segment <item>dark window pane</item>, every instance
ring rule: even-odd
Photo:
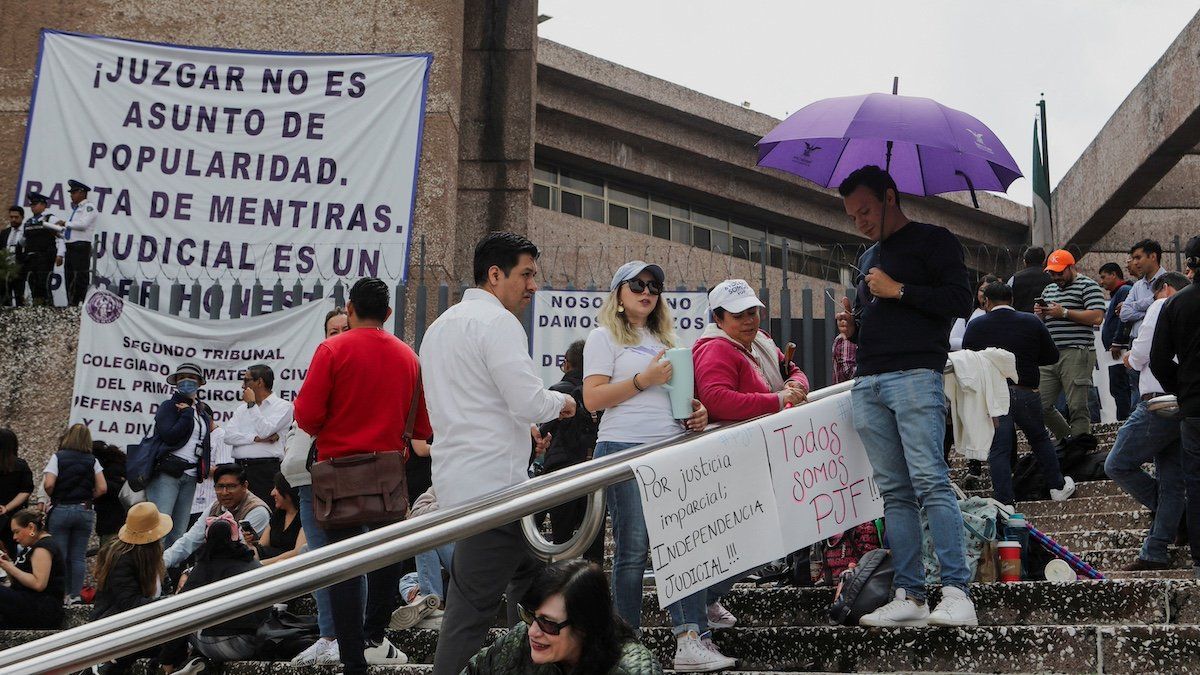
[[[609,204],[609,224],[625,229],[629,229],[629,209],[613,204]]]
[[[643,234],[649,234],[650,230],[650,216],[648,212],[636,209],[629,209],[629,228],[631,231]]]
[[[551,187],[535,183],[533,186],[532,200],[534,205],[544,208],[550,208],[551,202],[550,193]]]
[[[710,248],[710,231],[704,228],[697,226],[693,228],[693,245],[699,248],[707,250]]]
[[[729,233],[714,230],[711,234],[711,250],[720,252],[724,254],[731,254]]]
[[[581,192],[600,197],[604,196],[603,180],[587,176],[582,176],[578,174],[570,173],[563,171],[560,177],[560,184],[564,187],[575,189]]]
[[[581,195],[569,192],[561,191],[562,206],[561,211],[567,214],[577,216],[582,216],[582,199]]]
[[[649,200],[646,194],[642,192],[621,186],[609,184],[608,189],[608,195],[610,200],[643,208],[648,208],[649,204]]]
[[[768,264],[773,267],[782,268],[783,262],[782,249],[771,245]]]
[[[602,223],[605,222],[605,204],[603,200],[592,197],[584,197],[583,208],[583,217],[587,219]]]
[[[671,240],[685,244],[691,244],[692,239],[691,234],[691,224],[684,221],[676,220],[671,220]]]
[[[737,237],[733,237],[732,240],[730,254],[743,259],[751,259],[750,252],[750,241]]]
[[[653,236],[664,239],[671,240],[671,223],[670,219],[660,216],[655,215],[653,218]]]
[[[539,162],[535,162],[535,167],[534,180],[536,180],[552,184],[557,182],[557,171],[551,166]]]

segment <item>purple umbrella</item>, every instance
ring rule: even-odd
[[[975,117],[925,98],[875,93],[826,99],[811,104],[788,117],[757,143],[759,154],[758,165],[780,169],[826,187],[835,187],[853,171],[868,164],[886,167],[902,192],[923,195],[966,190],[1004,191],[1021,173],[1012,157],[993,132]]]

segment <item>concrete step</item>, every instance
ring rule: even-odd
[[[1088,497],[1120,496],[1125,494],[1115,482],[1110,480],[1078,482],[1072,499],[1076,499]],[[992,497],[992,492],[989,488],[985,489],[964,490],[968,497],[976,496],[988,498]]]
[[[1076,513],[1030,516],[1029,520],[1037,529],[1048,534],[1056,539],[1067,532],[1106,530],[1148,530],[1152,522],[1149,511],[1143,509],[1109,512]]]
[[[1035,519],[1040,516],[1051,515],[1078,514],[1089,514],[1119,511],[1136,511],[1144,508],[1140,503],[1127,495],[1120,495],[1072,498],[1062,502],[1050,500],[1026,502],[1022,502],[1018,504],[1019,511],[1030,519]]]
[[[1072,551],[1106,549],[1140,549],[1147,532],[1146,530],[1095,530],[1087,531],[1064,532],[1053,538],[1060,544]]]
[[[1111,571],[1115,572],[1132,563],[1138,557],[1139,549],[1133,548],[1086,550],[1071,551],[1097,569],[1106,574]],[[1191,570],[1191,556],[1187,547],[1172,547],[1168,550],[1172,569],[1182,569]]]

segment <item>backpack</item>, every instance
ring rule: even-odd
[[[1070,437],[1056,447],[1056,452],[1062,474],[1073,478],[1077,483],[1105,479],[1104,464],[1109,451],[1098,450],[1098,441],[1093,434],[1082,434],[1076,437]],[[1014,495],[1018,501],[1046,500],[1050,498],[1049,491],[1042,476],[1042,472],[1032,454],[1026,454],[1019,459],[1013,472]]]
[[[894,577],[893,561],[889,549],[877,548],[863,555],[856,566],[850,567],[842,573],[832,605],[828,608],[828,616],[831,625],[857,626],[861,617],[874,611],[891,600],[893,596],[892,586]]]
[[[857,563],[860,558],[869,551],[880,548],[879,534],[874,522],[867,522],[854,527],[841,534],[829,538],[825,542],[822,559],[822,577],[831,584],[853,563]]]
[[[550,390],[571,395],[576,400],[576,414],[571,418],[553,421],[542,426],[542,433],[551,432],[553,436],[550,447],[545,454],[544,469],[548,472],[574,465],[586,460],[596,445],[599,423],[603,411],[592,414],[583,404],[582,386],[564,386],[569,384],[561,381],[550,387]]]
[[[272,609],[270,616],[257,628],[256,637],[261,642],[256,657],[260,659],[273,660],[287,660],[292,658],[316,641],[320,636],[315,615],[297,615],[285,610]]]

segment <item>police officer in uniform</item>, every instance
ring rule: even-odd
[[[62,228],[54,223],[52,214],[47,211],[48,199],[45,195],[34,192],[28,195],[30,209],[33,214],[24,224],[23,241],[24,251],[21,263],[27,274],[33,305],[53,305],[49,279],[54,267],[63,265],[65,251],[63,239],[59,236]]]
[[[91,188],[82,182],[72,179],[68,183],[71,202],[71,214],[65,221],[59,220],[56,224],[62,227],[66,246],[65,283],[68,303],[73,306],[81,304],[87,294],[90,278],[92,239],[98,217],[98,210],[86,199]]]
[[[0,231],[0,249],[8,252],[11,264],[17,269],[13,270],[11,278],[0,278],[0,307],[7,307],[11,301],[21,307],[24,303],[24,290],[26,273],[21,265],[20,260],[23,256],[23,233],[21,228],[24,218],[24,208],[19,205],[12,205],[8,212],[8,222],[6,228]]]

